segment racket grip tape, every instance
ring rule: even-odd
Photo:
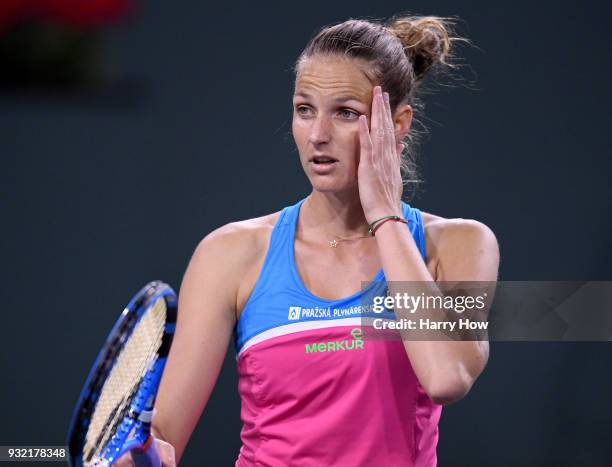
[[[150,435],[144,445],[140,448],[133,449],[130,451],[135,467],[161,467],[161,461],[158,454],[155,439],[152,435]]]

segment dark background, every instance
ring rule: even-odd
[[[475,85],[446,88],[426,98],[426,114],[420,117],[430,128],[419,153],[426,184],[411,204],[436,215],[480,219],[493,229],[501,245],[501,280],[610,280],[612,256],[609,130],[609,6],[601,2],[542,2],[354,1],[286,2],[281,5],[241,2],[143,2],[133,17],[101,33],[103,58],[109,77],[106,85],[88,90],[2,89],[0,105],[3,294],[3,348],[0,358],[0,444],[62,444],[73,405],[102,341],[128,298],[147,281],[158,277],[178,288],[186,265],[198,241],[212,229],[231,221],[259,216],[292,204],[310,191],[291,138],[292,63],[318,27],[353,17],[385,17],[404,10],[422,14],[456,15],[464,20],[463,31],[478,47],[459,51],[468,65],[462,74]],[[492,343],[489,365],[465,400],[443,409],[438,453],[440,466],[600,466],[611,465],[612,347],[605,343]],[[184,456],[184,465],[232,465],[240,445],[239,400],[233,350],[230,346],[225,368]]]

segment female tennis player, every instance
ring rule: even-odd
[[[363,339],[361,323],[362,281],[496,281],[499,258],[497,240],[490,229],[476,220],[448,219],[426,213],[402,201],[402,173],[410,173],[409,144],[417,92],[430,71],[447,67],[454,39],[450,21],[436,17],[403,16],[384,23],[355,19],[322,29],[308,44],[296,62],[292,130],[303,169],[313,187],[310,195],[274,214],[225,225],[206,236],[194,251],[180,290],[176,334],[159,391],[152,426],[164,466],[178,462],[212,392],[232,336],[236,345],[243,441],[235,466],[436,466],[436,448],[441,407],[465,397],[488,360],[488,341]],[[132,462],[124,456],[123,466]]]

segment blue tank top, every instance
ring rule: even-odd
[[[327,308],[331,304],[340,308],[363,303],[363,290],[344,298],[333,300],[326,300],[312,294],[303,284],[296,267],[294,250],[295,236],[300,208],[306,199],[305,198],[282,210],[273,229],[267,254],[262,269],[251,294],[234,329],[235,348],[237,353],[241,351],[244,344],[254,337],[263,332],[291,322],[288,318],[288,313],[275,313],[279,306],[284,310],[287,303],[308,303],[313,308]],[[422,216],[420,211],[402,200],[401,205],[404,217],[408,222],[407,227],[414,239],[426,263],[425,239]],[[380,269],[371,282],[380,283],[385,281],[384,270]]]

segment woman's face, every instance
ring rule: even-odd
[[[364,114],[370,118],[373,85],[354,60],[342,57],[314,56],[302,62],[296,80],[293,101],[293,118],[292,129],[302,165],[314,189],[323,192],[339,192],[357,187],[357,169],[359,161],[359,144],[358,121],[359,115]]]

